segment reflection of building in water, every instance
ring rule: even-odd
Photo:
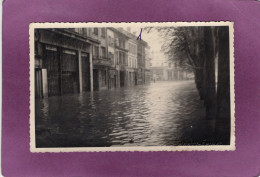
[[[149,70],[146,65],[149,65],[149,59],[146,55],[148,44],[144,41],[135,40],[137,37],[129,31],[124,31],[123,29],[109,28],[80,28],[54,29],[35,29],[35,98],[45,98],[49,96],[53,96],[77,93],[87,91],[110,89],[118,87],[131,86],[148,82],[149,78]]]

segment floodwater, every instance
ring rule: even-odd
[[[203,105],[199,98],[194,81],[164,81],[126,88],[121,88],[110,90],[91,92],[53,97],[36,101],[35,105],[36,113],[35,121],[36,123],[36,147],[95,147],[118,146],[166,146],[191,144],[193,145],[204,144],[209,141],[213,133],[212,128],[205,120],[204,109]]]

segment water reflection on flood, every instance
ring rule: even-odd
[[[36,100],[36,141],[37,147],[76,147],[123,146],[151,146],[176,145],[182,140],[184,132],[190,130],[193,124],[195,127],[195,122],[201,119],[201,115],[198,116],[198,112],[202,112],[203,108],[194,85],[194,81],[181,81],[179,82],[160,82],[128,88],[91,92],[87,92],[80,94],[67,95],[60,97],[59,96],[41,100]]]

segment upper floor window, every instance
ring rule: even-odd
[[[110,46],[111,44],[111,36],[108,36],[108,42]]]
[[[105,47],[101,47],[101,57],[105,57],[106,55],[106,48]]]
[[[119,63],[122,64],[127,65],[126,54],[123,52],[119,52],[119,61],[120,59]]]
[[[136,54],[137,53],[137,49],[136,45],[129,43],[129,51],[132,53]]]
[[[84,36],[87,36],[87,29],[86,28],[82,28],[82,32]]]
[[[114,46],[114,39],[110,36],[108,36],[108,40],[109,46]]]
[[[115,56],[115,60],[116,64],[119,64],[119,53],[120,52],[116,51]]]
[[[114,54],[110,52],[109,53],[109,57],[112,61],[114,58]]]
[[[122,55],[120,51],[119,54],[119,64],[120,64],[124,63],[122,61]]]
[[[76,32],[80,34],[84,33],[83,32],[83,29],[81,28],[76,28],[75,31]]]
[[[113,55],[110,51],[108,55],[110,60],[111,60],[113,66],[114,64],[114,53]]]
[[[119,40],[119,45],[121,48],[125,48],[125,41],[123,40]]]
[[[94,34],[97,35],[98,35],[98,28],[94,28]]]
[[[75,32],[75,28],[68,28],[67,30],[74,32]]]
[[[105,28],[101,28],[101,35],[104,39],[106,37],[105,30]]]
[[[94,57],[98,57],[99,55],[99,47],[98,46],[94,46],[93,51],[93,53]]]
[[[119,46],[119,38],[116,38],[115,41],[115,45],[118,46]]]

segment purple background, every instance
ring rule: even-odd
[[[6,0],[3,7],[3,81],[2,160],[2,172],[4,176],[38,176],[112,176],[189,176],[224,176],[245,177],[257,176],[260,172],[260,114],[259,110],[260,100],[259,78],[260,58],[260,2],[241,0],[204,0],[155,1],[141,0],[123,1],[101,0],[90,1],[76,0]],[[159,21],[234,21],[235,37],[235,62],[236,142],[236,151],[216,152],[125,152],[74,153],[30,153],[29,148],[29,41],[29,22],[89,22],[110,22]]]

